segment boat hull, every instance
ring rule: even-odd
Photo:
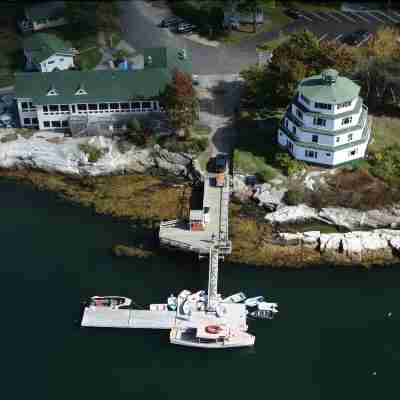
[[[247,342],[225,343],[201,343],[182,340],[174,339],[170,339],[170,343],[177,345],[188,347],[200,348],[213,349],[226,349],[231,348],[250,347],[254,346],[255,342],[255,338],[253,336],[253,340],[245,341]]]

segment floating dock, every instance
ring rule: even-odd
[[[104,307],[85,307],[81,324],[82,327],[117,328],[158,329],[164,329],[169,330],[176,327],[196,328],[200,323],[219,324],[227,324],[244,331],[247,331],[246,318],[246,308],[244,304],[225,303],[226,314],[220,317],[213,313],[209,313],[205,311],[200,311],[192,312],[190,316],[183,315],[176,311],[155,311],[131,309],[112,309]]]

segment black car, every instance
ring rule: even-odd
[[[342,42],[348,45],[355,46],[359,45],[367,41],[372,38],[372,33],[365,30],[357,30],[347,35],[342,38]]]
[[[176,33],[189,33],[195,30],[196,30],[197,27],[195,25],[188,23],[184,22],[180,22],[176,27]]]
[[[178,17],[172,16],[173,17],[169,17],[162,20],[159,25],[160,27],[165,28],[174,27],[183,22],[183,20],[182,19]]]
[[[296,19],[303,18],[304,16],[304,15],[300,10],[292,8],[286,10],[286,14],[292,18]]]
[[[215,172],[220,173],[220,172],[224,172],[226,171],[228,158],[227,154],[223,153],[218,153],[215,159]]]

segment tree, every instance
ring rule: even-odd
[[[111,1],[107,2],[98,2],[96,10],[96,24],[98,29],[103,31],[109,38],[110,47],[112,47],[112,36],[114,32],[120,31],[119,15],[119,11],[118,6],[115,1]]]
[[[182,132],[190,128],[198,118],[199,106],[195,91],[193,87],[192,80],[189,75],[178,70],[175,70],[173,76],[172,82],[167,85],[163,93],[161,94],[160,99],[164,106],[165,106],[166,112],[172,127]]]
[[[378,30],[371,40],[368,42],[366,50],[366,57],[394,57],[400,59],[400,49],[399,43],[400,33],[398,28],[385,27]]]

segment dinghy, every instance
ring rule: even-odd
[[[255,297],[249,298],[245,300],[245,305],[248,307],[256,307],[259,303],[264,302],[265,298],[262,296],[259,296]]]

